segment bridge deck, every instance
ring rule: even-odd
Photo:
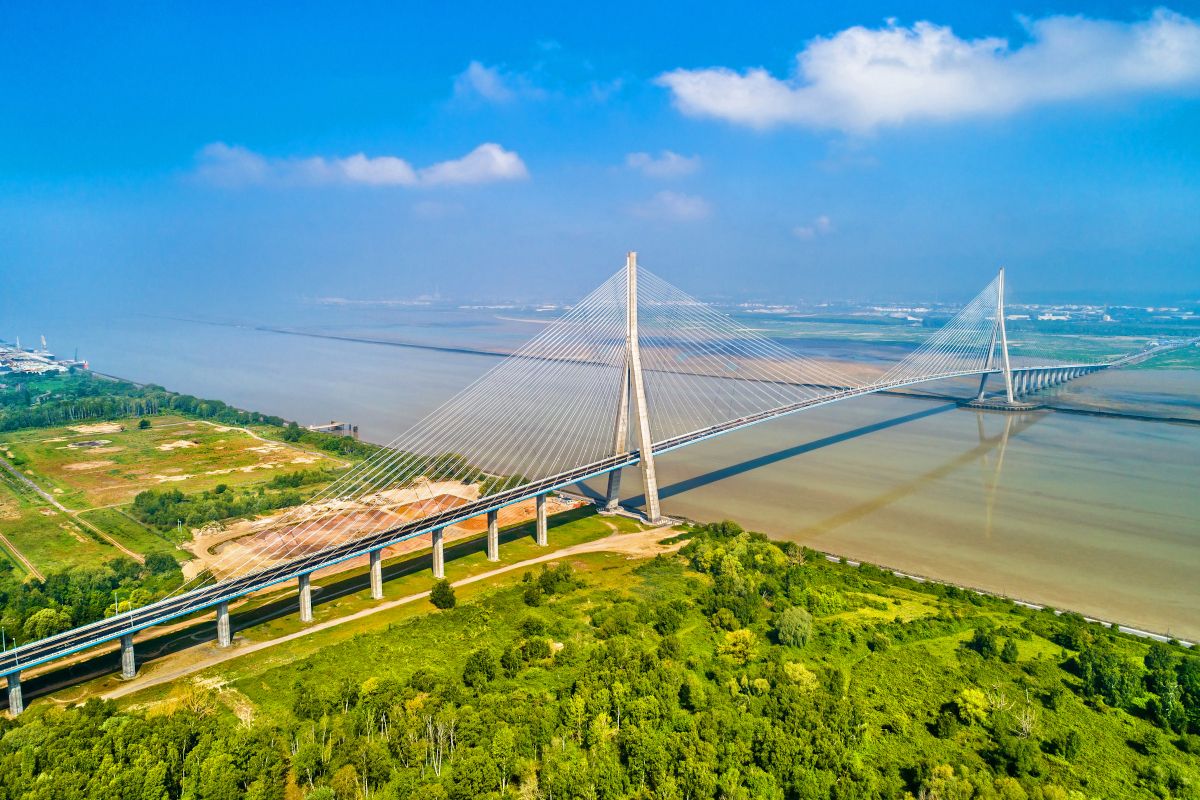
[[[374,550],[430,533],[435,529],[456,524],[500,508],[616,470],[638,464],[641,458],[636,450],[597,461],[471,502],[442,513],[330,547],[316,553],[244,576],[207,586],[16,648],[0,654],[0,674],[7,674],[43,664],[142,630],[193,614],[332,565],[367,554]],[[1000,368],[964,370],[833,391],[825,395],[717,424],[655,443],[652,451],[657,455],[756,424],[839,401],[918,384],[955,378],[999,374]],[[1053,369],[1104,369],[1108,364],[1055,365]],[[1013,367],[1013,373],[1048,368]]]

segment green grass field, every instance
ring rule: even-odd
[[[150,428],[140,430],[132,420],[81,424],[76,426],[24,430],[0,436],[0,453],[71,509],[125,504],[144,489],[178,489],[188,492],[210,489],[219,484],[235,485],[264,481],[284,472],[340,465],[335,459],[284,443],[260,439],[240,429],[177,417],[155,417]]]
[[[0,531],[42,574],[75,566],[97,566],[107,560],[123,554],[109,543],[101,541],[66,515],[48,505],[40,497],[28,490],[20,491],[12,477],[0,481]]]
[[[158,551],[167,552],[180,561],[187,560],[188,554],[184,551],[180,550],[172,543],[117,508],[102,508],[84,511],[79,514],[79,518],[88,521],[132,551],[142,554]]]

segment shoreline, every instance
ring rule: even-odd
[[[876,562],[853,559],[825,550],[794,542],[811,551],[819,554],[830,562],[858,567],[865,563],[896,576],[918,582],[952,587],[982,596],[1005,600],[1026,608],[1038,611],[1047,610],[1050,606],[1000,592],[991,591],[967,584],[901,570]],[[1189,649],[1197,647],[1198,642],[1138,627],[1087,615],[1068,608],[1052,607],[1056,617],[1066,613],[1075,613],[1090,623],[1100,624],[1130,635],[1165,643],[1175,642]],[[585,502],[599,508],[601,502],[586,495],[560,490],[560,494]],[[678,515],[673,515],[668,518],[682,524],[700,526],[707,524]],[[615,513],[644,521],[644,517],[637,512],[621,506]],[[794,541],[768,536],[771,541],[777,543]]]
[[[895,575],[921,582],[930,582],[974,592],[980,595],[1001,598],[1028,608],[1040,610],[1048,606],[1034,601],[1000,592],[982,589],[969,583],[943,579],[896,569],[877,562],[867,561]],[[1175,423],[1191,426],[1200,425],[1200,420],[1181,418],[1168,418],[1117,412],[1043,406],[1040,410],[1076,415],[1106,418],[1126,419],[1134,421]],[[1177,641],[1188,647],[1196,647],[1197,641],[1183,639],[1153,630],[1124,624],[1120,622],[1086,615],[1081,612],[1077,612],[1087,621],[1116,627],[1120,631],[1136,636],[1164,642]],[[879,393],[901,398],[943,402],[961,402],[961,398],[929,392],[901,392],[887,391]],[[809,547],[829,559],[857,565],[862,562],[825,550]],[[567,495],[583,499],[590,504],[597,505],[595,499],[573,492],[562,492]],[[115,380],[128,380],[117,376],[88,370],[99,377]],[[320,334],[300,334],[289,331],[279,330],[273,332],[312,336],[323,338]],[[1071,608],[1055,609],[1055,613],[1062,614]],[[498,355],[494,353],[478,352],[479,355]],[[379,344],[393,344],[384,342],[371,342]]]

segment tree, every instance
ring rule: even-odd
[[[810,613],[801,607],[796,606],[787,609],[781,613],[776,621],[775,628],[776,637],[781,644],[793,647],[803,647],[810,637],[812,625],[812,617]]]
[[[281,435],[281,437],[284,441],[291,442],[298,442],[302,436],[302,432],[297,423],[293,421],[288,424]]]
[[[537,637],[527,641],[524,646],[524,654],[526,659],[530,661],[543,660],[549,658],[552,651],[548,639]]]
[[[145,417],[140,419],[138,424],[138,428],[144,430],[150,428],[151,424],[149,419]]]
[[[153,551],[146,555],[144,566],[146,570],[152,574],[165,574],[174,572],[179,569],[178,563],[172,555],[164,551]]]
[[[499,791],[504,792],[515,769],[516,761],[516,738],[511,728],[507,725],[501,725],[493,735],[490,748],[491,762],[497,774]]]
[[[1142,688],[1138,667],[1122,655],[1108,642],[1101,640],[1085,647],[1076,658],[1085,693],[1089,696],[1101,696],[1111,707],[1125,707],[1134,701]]]
[[[430,599],[433,605],[438,608],[444,610],[454,608],[456,604],[456,598],[453,586],[448,580],[443,579],[435,583],[430,595]]]
[[[975,630],[972,639],[967,643],[967,647],[976,651],[985,659],[991,659],[997,657],[1000,652],[1000,647],[994,631],[988,627],[980,627]]]
[[[72,624],[71,619],[66,611],[50,608],[43,608],[30,615],[26,620],[23,630],[26,640],[39,640],[70,629]]]
[[[736,665],[744,665],[753,659],[755,639],[753,632],[746,628],[726,633],[724,643],[719,646],[719,654],[728,658]]]
[[[464,666],[463,677],[463,683],[469,687],[476,688],[484,685],[495,678],[497,671],[497,663],[493,655],[488,650],[477,650],[469,655]]]
[[[1000,653],[1000,660],[1006,663],[1016,663],[1019,657],[1019,653],[1018,648],[1014,639],[1008,637]]]
[[[355,767],[350,764],[346,764],[337,770],[331,780],[331,787],[338,800],[354,800],[360,796],[360,783],[358,773]]]

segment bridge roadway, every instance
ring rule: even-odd
[[[0,655],[0,675],[14,676],[25,670],[176,619],[209,609],[218,605],[371,552],[594,477],[640,463],[637,450],[610,457],[460,505],[438,515],[417,520],[367,536],[334,545],[317,552],[243,576],[204,587],[15,648]],[[944,379],[997,374],[999,369],[974,369],[832,391],[828,394],[720,423],[654,443],[655,456],[710,438],[793,413],[855,397]],[[1063,366],[1093,370],[1105,368],[1101,363]]]

